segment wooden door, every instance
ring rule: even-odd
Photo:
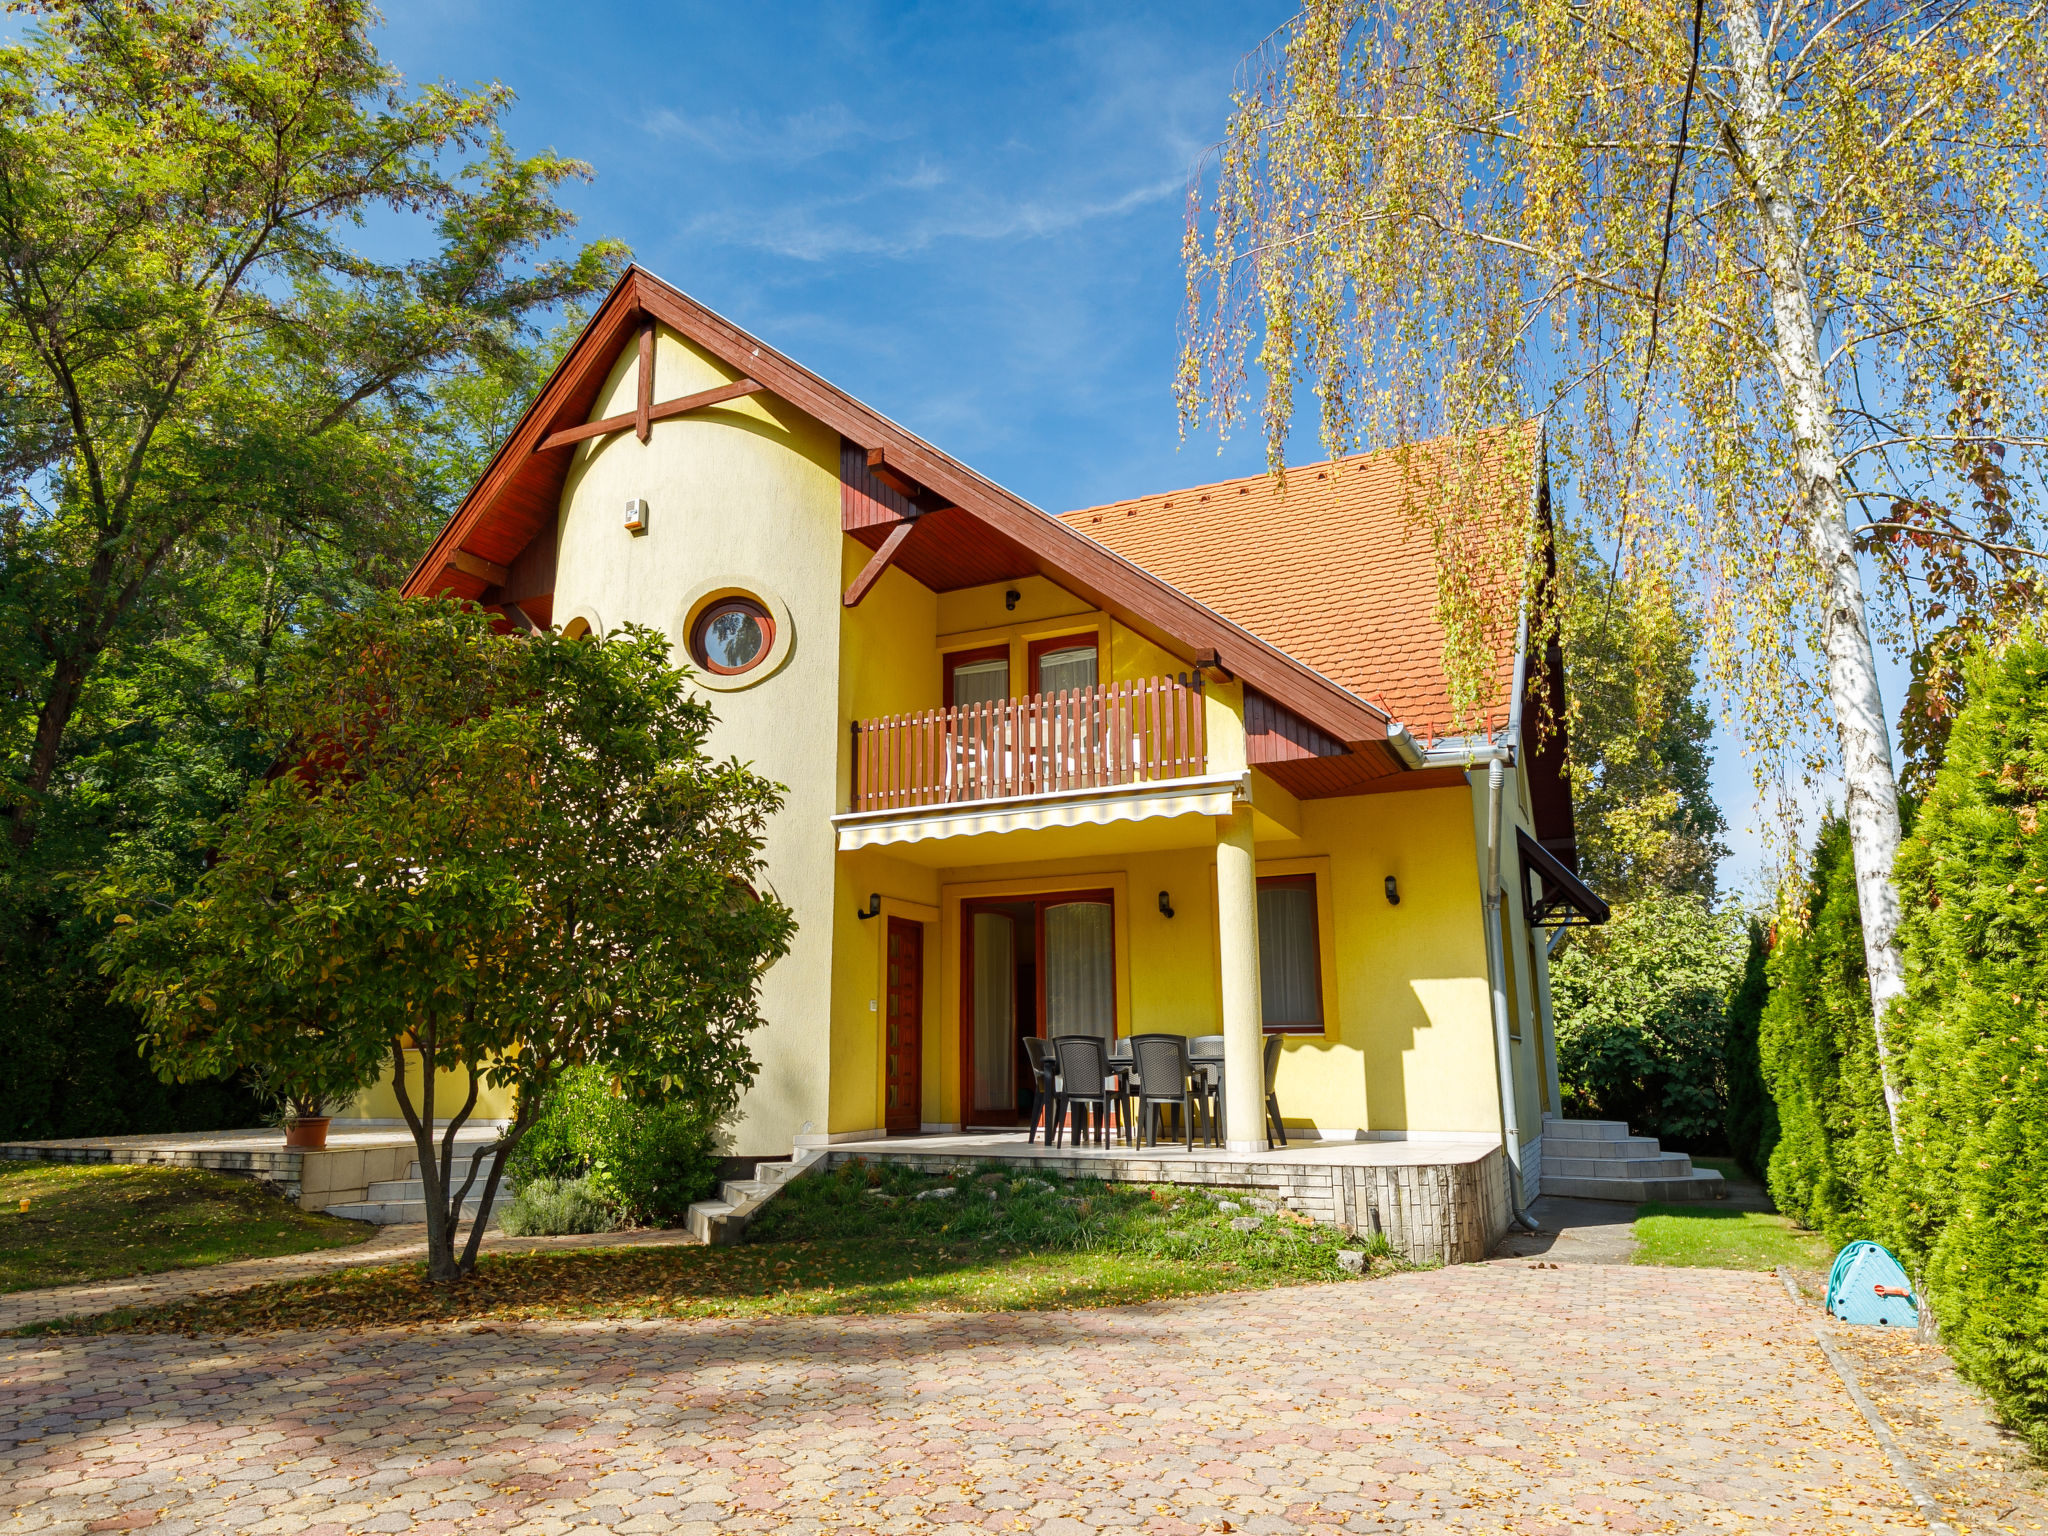
[[[922,982],[922,923],[891,917],[888,928],[885,1021],[885,1129],[890,1133],[917,1134],[921,1128]]]

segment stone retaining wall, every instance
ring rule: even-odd
[[[1455,1264],[1486,1258],[1509,1226],[1506,1162],[1499,1149],[1459,1162],[1382,1164],[1234,1159],[1229,1157],[1160,1159],[1112,1153],[1010,1153],[987,1159],[950,1153],[862,1149],[825,1151],[818,1163],[829,1169],[853,1160],[888,1161],[939,1175],[986,1162],[1117,1182],[1222,1188],[1271,1199],[1315,1221],[1364,1236],[1383,1232],[1391,1250],[1415,1264]]]

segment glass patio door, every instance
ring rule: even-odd
[[[973,965],[972,973],[971,1106],[984,1119],[990,1112],[1014,1114],[1016,1091],[1016,923],[1008,914],[976,911],[972,919]]]
[[[1106,901],[1065,901],[1043,907],[1045,1028],[1047,1038],[1075,1034],[1093,1034],[1109,1043],[1115,1035],[1115,1003],[1112,906]]]

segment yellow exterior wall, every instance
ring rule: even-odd
[[[1543,1123],[1543,1038],[1536,1012],[1541,991],[1531,968],[1529,933],[1520,885],[1522,870],[1515,834],[1518,826],[1534,833],[1525,775],[1516,768],[1509,768],[1503,786],[1499,876],[1505,936],[1504,962],[1514,973],[1508,990],[1511,1007],[1519,1009],[1519,1039],[1510,1040],[1520,1141],[1525,1145],[1541,1136]],[[1476,766],[1469,775],[1475,881],[1481,890],[1486,879],[1485,840],[1488,811],[1487,771]],[[1498,1093],[1497,1057],[1489,1077],[1492,1092]],[[1487,997],[1489,1041],[1491,1037],[1491,996]],[[1499,1132],[1497,1104],[1493,1130]]]
[[[1467,790],[1452,788],[1300,801],[1301,839],[1258,845],[1260,873],[1288,872],[1292,861],[1328,857],[1336,973],[1325,977],[1326,1036],[1289,1037],[1275,1087],[1286,1117],[1326,1128],[1497,1134],[1499,1125],[1481,908],[1475,883]],[[1386,876],[1396,877],[1401,903],[1390,906],[1383,891]]]
[[[1007,645],[1013,692],[1027,691],[1030,643],[1059,634],[1095,633],[1108,680],[1183,674],[1189,663],[1038,576],[940,595],[892,568],[852,610],[840,598],[870,552],[841,531],[838,435],[765,392],[654,426],[647,445],[622,432],[579,446],[562,495],[555,618],[563,626],[580,617],[600,632],[631,620],[665,630],[682,662],[692,601],[713,586],[751,591],[768,601],[793,634],[787,658],[756,680],[710,692],[718,720],[710,748],[748,762],[789,792],[767,836],[768,882],[799,918],[795,949],[763,978],[763,1027],[749,1043],[762,1068],[733,1132],[734,1152],[768,1156],[829,1137],[871,1134],[883,1126],[883,957],[890,916],[925,923],[923,1125],[961,1122],[960,907],[969,897],[1107,887],[1115,893],[1119,1030],[1197,1035],[1220,1030],[1215,880],[1217,824],[1202,816],[987,836],[954,846],[836,854],[830,817],[849,807],[853,721],[939,705],[946,650]],[[1260,872],[1314,872],[1323,927],[1326,1033],[1288,1038],[1277,1089],[1290,1124],[1338,1130],[1492,1133],[1499,1126],[1473,818],[1484,816],[1483,793],[1456,788],[1300,802],[1252,770]],[[1204,689],[1210,775],[1246,773],[1242,686],[1222,681]],[[725,382],[731,372],[666,330],[657,333],[657,399]],[[631,411],[638,381],[632,347],[617,359],[590,419]],[[1539,1128],[1540,1034],[1525,1022],[1516,1074],[1527,1083],[1525,1135]],[[1522,1000],[1539,994],[1512,892],[1509,948]],[[626,500],[649,502],[648,531],[636,538],[619,524]],[[363,1114],[397,1116],[387,1084],[364,1099]],[[1381,890],[1388,873],[1399,878],[1403,902],[1390,908]],[[511,1109],[488,1098],[477,1113],[499,1119]],[[881,899],[881,916],[862,919],[871,894]]]
[[[1312,873],[1319,879],[1326,1034],[1287,1037],[1277,1087],[1289,1125],[1336,1131],[1496,1134],[1498,1124],[1489,992],[1466,789],[1452,788],[1299,803],[1304,835],[1258,844],[1260,874]],[[1119,1031],[1212,1034],[1220,1030],[1214,822],[1193,818],[1064,830],[1063,849],[1085,835],[1097,850],[1064,857],[931,869],[869,850],[841,856],[841,966],[835,992],[833,1130],[856,1130],[879,1124],[879,969],[879,946],[855,913],[875,891],[884,901],[935,905],[938,923],[926,931],[925,1123],[960,1124],[962,936],[961,903],[968,899],[1099,887],[1115,891]],[[1163,827],[1183,846],[1132,849],[1133,839],[1161,836]],[[1387,874],[1398,879],[1402,904],[1390,907],[1383,894]],[[1158,911],[1159,892],[1168,892],[1173,918]]]
[[[403,1121],[403,1113],[388,1070],[379,1082],[358,1096],[342,1114],[343,1118]],[[444,1071],[435,1074],[435,1117],[446,1122],[465,1102],[470,1085],[467,1073]],[[471,1118],[480,1121],[510,1120],[515,1113],[514,1096],[509,1090],[483,1086]],[[407,1052],[408,1088],[415,1114],[423,1109],[422,1078],[417,1052]]]
[[[601,630],[632,620],[667,632],[677,661],[688,663],[686,625],[693,595],[714,582],[754,592],[786,610],[794,634],[786,662],[754,684],[708,693],[718,719],[708,747],[714,755],[733,755],[787,788],[786,804],[769,826],[765,855],[769,887],[798,914],[793,951],[764,974],[761,1004],[766,1023],[749,1040],[762,1069],[731,1133],[735,1153],[785,1154],[805,1123],[822,1128],[829,1114],[835,896],[839,883],[828,820],[840,808],[841,742],[833,711],[819,706],[841,687],[840,628],[844,536],[841,531],[838,435],[776,397],[762,392],[692,415],[654,423],[648,444],[626,431],[579,445],[563,490],[554,613],[560,626],[580,615]],[[674,398],[726,382],[732,373],[667,329],[658,330],[656,346],[656,399]],[[589,419],[632,412],[638,366],[631,346],[620,352]],[[649,502],[648,530],[637,538],[620,526],[625,502],[636,497]]]

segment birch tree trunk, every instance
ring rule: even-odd
[[[1903,991],[1902,965],[1896,939],[1900,911],[1890,876],[1901,836],[1894,771],[1853,541],[1841,492],[1839,450],[1807,280],[1795,198],[1786,166],[1779,103],[1755,9],[1744,0],[1730,0],[1723,9],[1739,103],[1732,130],[1738,169],[1757,211],[1766,279],[1771,298],[1772,359],[1786,394],[1795,442],[1795,476],[1807,545],[1822,577],[1828,689],[1837,725],[1845,788],[1845,802],[1870,986],[1876,1054],[1894,1145],[1898,1142],[1897,1099],[1884,1024],[1889,1006]]]

